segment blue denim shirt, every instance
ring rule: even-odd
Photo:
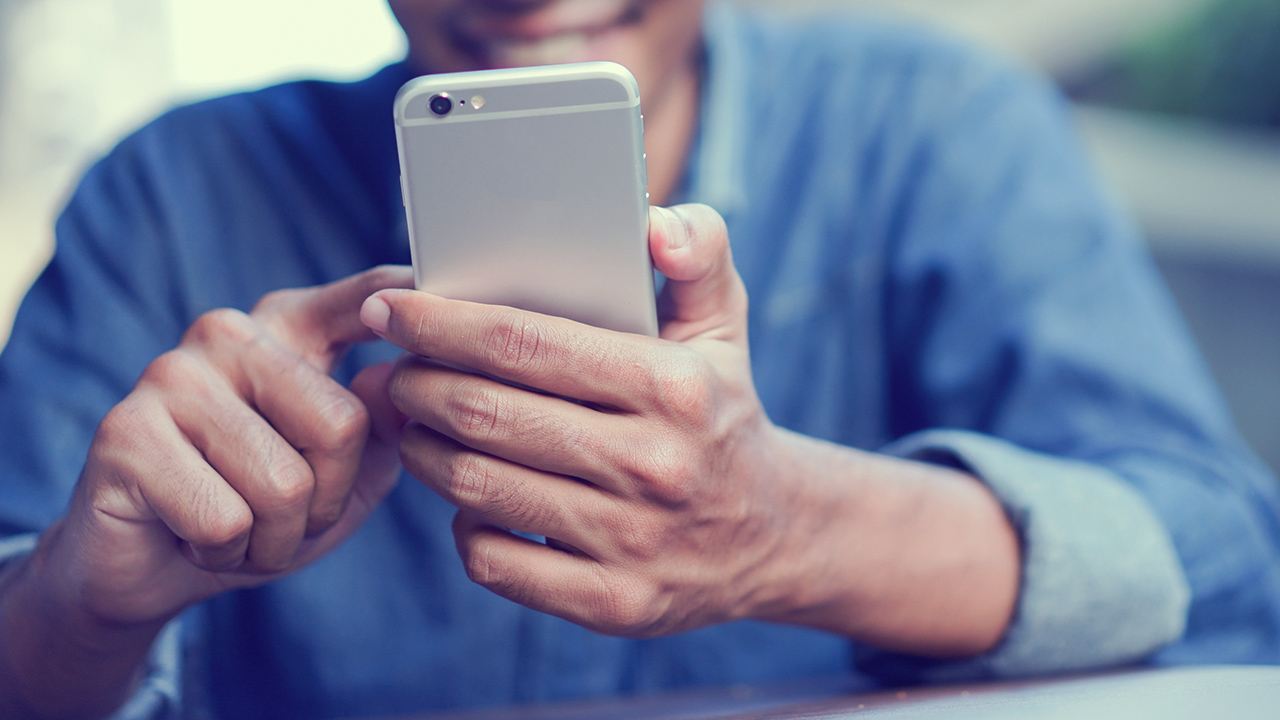
[[[743,621],[644,642],[604,637],[502,600],[466,580],[449,529],[454,508],[407,476],[362,529],[329,556],[271,586],[224,595],[186,613],[157,641],[149,675],[120,718],[193,716],[319,718],[641,692],[701,684],[760,683],[843,673],[868,683],[1016,676],[1140,662],[1280,662],[1280,502],[1275,481],[1241,441],[1128,218],[1117,210],[1082,159],[1064,102],[1040,80],[938,37],[878,22],[765,20],[717,5],[708,12],[706,69],[699,135],[681,195],[717,207],[727,218],[737,262],[751,297],[752,358],[758,391],[774,423],[830,441],[968,469],[992,488],[1021,536],[1024,567],[1019,605],[1007,636],[990,654],[959,662],[936,662],[879,652],[815,630]],[[0,528],[12,554],[63,513],[97,422],[198,314],[223,305],[246,309],[270,289],[323,283],[380,263],[409,261],[391,119],[391,100],[409,71],[396,64],[357,84],[295,83],[176,109],[127,140],[88,173],[57,225],[58,251],[24,302],[0,366]],[[377,344],[357,348],[338,372],[342,379],[396,351]]]

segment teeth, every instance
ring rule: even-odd
[[[490,40],[488,49],[491,59],[502,65],[519,66],[553,64],[576,60],[585,54],[589,43],[588,33],[579,31],[562,33],[535,40]]]

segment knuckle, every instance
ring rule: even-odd
[[[189,389],[203,373],[194,357],[188,352],[180,348],[162,354],[150,363],[142,374],[141,383],[167,389],[180,388]]]
[[[435,311],[433,304],[418,305],[412,313],[404,313],[404,315],[416,315],[416,319],[409,317],[401,318],[401,314],[393,310],[391,322],[405,333],[407,342],[400,344],[416,354],[427,356],[433,355],[434,341],[438,333],[437,326],[440,320]]]
[[[658,609],[657,593],[647,584],[627,576],[614,575],[604,579],[601,584],[599,616],[600,631],[608,635],[631,638],[645,638],[657,635],[660,616]]]
[[[246,313],[230,308],[221,308],[204,313],[192,323],[184,337],[184,343],[191,343],[203,345],[211,345],[226,342],[238,344],[247,344],[252,342],[258,337],[258,329],[256,324]]]
[[[622,551],[629,558],[643,565],[662,559],[663,555],[665,532],[659,526],[649,523],[636,521],[629,518],[618,526],[627,528],[625,532],[620,534]]]
[[[533,317],[524,313],[515,313],[504,311],[490,332],[488,340],[488,348],[497,365],[509,371],[522,372],[536,371],[546,360],[542,329]]]
[[[688,503],[692,498],[695,470],[690,452],[681,443],[670,440],[661,440],[648,447],[642,457],[634,461],[632,469],[633,481],[649,496],[666,507],[676,507]]]
[[[493,589],[497,577],[494,571],[491,552],[484,546],[470,549],[463,557],[464,569],[469,579],[473,582],[486,588]]]
[[[472,381],[467,381],[462,384],[452,404],[451,423],[456,431],[464,436],[482,439],[494,436],[504,429],[504,417],[505,410],[501,393],[486,384]]]
[[[468,544],[461,549],[461,558],[466,576],[474,583],[487,587],[491,567],[490,563],[491,559],[487,550],[477,547],[473,544]]]
[[[503,588],[507,582],[505,574],[501,573],[497,564],[492,547],[489,543],[473,538],[472,542],[467,544],[462,554],[462,558],[466,574],[471,581],[496,592]]]
[[[133,396],[126,398],[110,410],[99,424],[95,436],[95,444],[105,447],[128,447],[133,445],[141,438],[150,434],[151,429],[149,420],[153,411]]]
[[[96,430],[81,478],[93,494],[95,507],[103,508],[139,506],[146,503],[140,491],[153,476],[146,462],[150,451],[164,441],[158,439],[155,423],[156,409],[134,395],[128,397],[109,411]]]
[[[299,457],[281,463],[274,467],[265,477],[266,491],[266,511],[292,509],[309,502],[314,486],[314,476],[309,465]]]
[[[652,378],[653,393],[662,411],[683,424],[698,424],[706,422],[712,416],[714,395],[713,388],[714,374],[707,360],[694,352],[686,351],[684,356],[665,364]]]
[[[628,363],[619,363],[608,370],[617,377],[620,385],[629,388],[634,388],[638,397],[651,399],[654,404],[661,404],[660,392],[663,385],[663,373],[659,363],[641,361]]]
[[[495,498],[493,489],[496,485],[492,463],[479,454],[468,452],[459,452],[451,459],[448,487],[455,501],[464,506],[477,509],[481,509],[497,502],[501,498]]]
[[[554,509],[529,497],[525,497],[513,491],[501,472],[501,467],[494,460],[478,453],[462,452],[453,457],[447,481],[447,492],[458,505],[480,513],[491,513],[500,511],[506,522],[517,528],[535,527],[544,528],[553,519]]]
[[[493,592],[517,603],[522,603],[530,597],[531,582],[522,572],[511,572],[509,568],[502,567],[492,555],[487,555],[485,577],[484,582],[477,582]]]
[[[351,398],[340,397],[320,411],[321,421],[318,426],[320,430],[316,448],[331,455],[343,455],[354,451],[362,446],[370,431],[371,419],[367,408],[361,403]]]
[[[522,602],[529,597],[532,587],[532,580],[527,574],[503,561],[496,545],[482,534],[469,533],[458,538],[458,548],[465,572],[471,581],[493,592],[516,602]]]
[[[222,548],[235,545],[246,540],[251,531],[253,524],[253,514],[247,507],[218,507],[210,509],[200,527],[193,534],[192,543],[211,548]]]

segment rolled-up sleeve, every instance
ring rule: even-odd
[[[1007,677],[1112,666],[1136,661],[1179,639],[1184,631],[1191,592],[1169,533],[1143,497],[1115,474],[1099,466],[1027,451],[1003,440],[966,431],[936,430],[911,435],[888,449],[892,455],[964,469],[982,480],[999,500],[1021,540],[1022,560],[1021,591],[1015,614],[1002,642],[992,652],[965,662],[933,665],[931,675],[938,679],[983,676]]]
[[[1015,615],[1001,644],[985,656],[947,663],[860,650],[859,666],[894,682],[1024,676],[1134,663],[1275,662],[1280,656],[1280,502],[1275,479],[1244,445],[1132,221],[1111,201],[1084,160],[1065,102],[1053,90],[1016,72],[997,69],[975,77],[952,112],[927,114],[932,123],[945,116],[944,129],[916,149],[917,173],[902,188],[906,221],[888,251],[892,431],[887,453],[962,468],[984,481],[1001,503],[1022,540],[1022,587]]]

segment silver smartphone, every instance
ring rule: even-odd
[[[657,336],[658,330],[654,299],[654,279],[648,245],[648,201],[642,118],[637,83],[624,66],[596,61],[577,64],[432,75],[411,80],[399,91],[394,110],[405,206],[417,289],[456,299],[511,306],[620,331]]]

